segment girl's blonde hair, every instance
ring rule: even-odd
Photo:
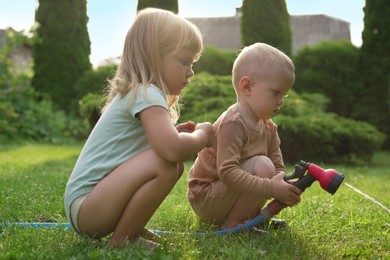
[[[200,31],[195,25],[173,13],[165,10],[153,8],[147,8],[138,12],[133,24],[126,36],[122,58],[115,75],[109,83],[106,106],[118,95],[122,97],[131,92],[131,102],[136,94],[138,86],[146,89],[147,84],[153,84],[160,88],[165,94],[167,102],[170,108],[171,119],[176,122],[179,115],[178,101],[180,96],[173,95],[169,95],[167,87],[162,78],[162,58],[171,52],[180,50],[184,48],[188,48],[196,53],[195,61],[199,58],[203,49],[202,37]]]

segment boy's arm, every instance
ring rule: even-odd
[[[277,130],[277,125],[275,124],[270,120],[269,125],[271,137],[270,140],[270,145],[268,151],[268,156],[273,163],[276,169],[277,174],[282,172],[286,173],[286,170],[284,165],[282,153],[280,147],[280,143],[281,143]]]
[[[266,178],[261,178],[254,176],[250,173],[246,172],[242,169],[240,164],[241,160],[242,148],[245,142],[246,136],[246,129],[241,123],[232,120],[219,126],[216,133],[217,141],[217,160],[216,162],[219,179],[230,188],[240,193],[267,198],[271,198],[272,189],[270,179]]]

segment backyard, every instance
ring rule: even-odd
[[[119,250],[108,250],[108,238],[93,241],[79,236],[72,231],[55,228],[23,228],[12,225],[0,226],[0,259],[63,259],[67,258],[82,259],[236,259],[299,259],[380,258],[387,260],[390,256],[390,170],[390,153],[377,153],[370,164],[362,163],[357,166],[321,164],[321,157],[314,163],[326,169],[333,168],[346,175],[344,182],[362,191],[381,203],[384,207],[377,204],[343,184],[333,196],[321,189],[316,181],[302,196],[302,201],[297,207],[284,209],[277,217],[286,220],[289,226],[286,230],[271,231],[266,235],[257,235],[249,232],[240,234],[197,237],[187,233],[202,232],[211,232],[214,228],[198,221],[186,199],[186,178],[191,162],[187,163],[184,175],[147,225],[148,229],[157,230],[173,231],[173,234],[165,235],[157,241],[163,245],[153,253],[142,247],[136,247],[130,244]],[[66,221],[63,203],[63,195],[65,186],[81,148],[82,144],[66,145],[19,144],[0,147],[0,223],[27,222],[47,222],[62,223]],[[292,172],[294,166],[288,165],[288,172]]]

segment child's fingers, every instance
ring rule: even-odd
[[[178,132],[183,132],[192,133],[195,129],[196,125],[192,121],[188,121],[188,122],[177,125],[176,128]]]

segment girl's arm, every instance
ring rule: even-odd
[[[172,123],[167,112],[164,108],[157,106],[152,106],[140,112],[139,117],[142,123],[149,141],[154,150],[162,157],[167,160],[173,162],[182,162],[192,158],[202,149],[212,145],[214,138],[214,131],[211,123],[205,123],[197,124],[193,132],[179,132]]]

